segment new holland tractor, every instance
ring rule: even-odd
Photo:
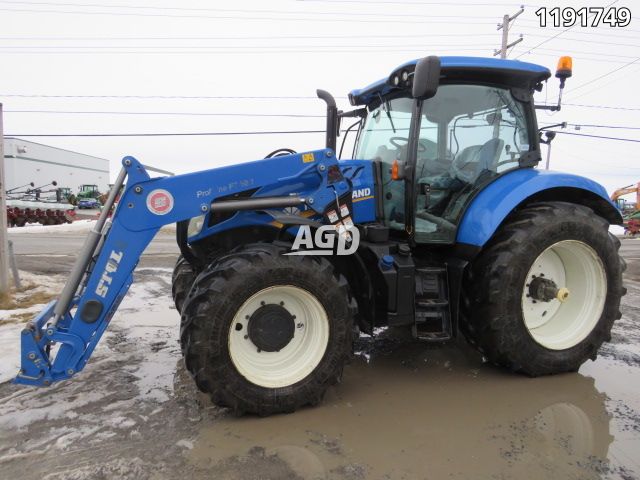
[[[546,67],[518,61],[480,58],[431,56],[399,66],[386,78],[348,94],[353,110],[339,111],[331,94],[320,90],[317,95],[327,103],[326,147],[298,154],[289,149],[273,152],[265,159],[176,176],[150,178],[150,168],[126,156],[116,182],[59,299],[48,305],[21,333],[22,358],[17,383],[44,387],[82,372],[131,283],[140,256],[162,226],[176,222],[180,255],[173,274],[173,297],[180,316],[180,343],[186,367],[200,390],[209,394],[214,404],[262,415],[290,411],[320,402],[327,387],[339,381],[357,335],[380,326],[411,328],[416,338],[438,343],[462,335],[493,363],[530,376],[576,371],[586,360],[595,358],[602,343],[609,340],[613,322],[620,317],[624,263],[618,253],[620,242],[608,232],[610,224],[622,224],[622,217],[601,185],[580,176],[535,169],[542,157],[533,95],[551,75]],[[358,121],[353,159],[336,159],[336,144],[342,118]],[[562,85],[571,72],[568,56],[555,72]],[[115,197],[123,185],[123,193],[116,206]]]

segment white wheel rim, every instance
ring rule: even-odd
[[[245,301],[236,314],[230,327],[228,345],[231,359],[238,372],[251,383],[267,388],[278,388],[292,385],[306,378],[320,363],[325,353],[329,339],[329,322],[325,309],[315,296],[302,288],[287,285],[269,287],[258,292]],[[279,351],[272,352],[260,351],[248,336],[249,317],[264,304],[281,304],[295,319],[296,324],[293,337],[288,344]]]
[[[580,343],[590,334],[597,324],[603,312],[607,291],[606,273],[602,261],[594,249],[582,242],[574,240],[565,240],[550,246],[539,255],[531,267],[525,280],[521,302],[524,321],[529,332],[536,342],[548,349],[561,350],[570,348]],[[546,302],[532,298],[529,294],[529,285],[534,276],[553,280],[558,288],[567,288],[570,293],[564,303],[557,299]]]

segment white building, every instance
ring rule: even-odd
[[[56,181],[59,187],[69,187],[73,194],[77,194],[80,186],[84,184],[97,185],[100,192],[107,192],[110,180],[108,160],[12,137],[5,137],[4,142],[5,180],[6,190],[28,184],[32,182],[38,187]],[[55,187],[45,187],[44,190]]]

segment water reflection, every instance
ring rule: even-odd
[[[406,340],[383,340],[372,352],[370,363],[359,357],[345,371],[343,383],[329,391],[322,405],[292,414],[265,418],[247,417],[205,421],[190,457],[191,463],[213,469],[229,464],[230,459],[267,474],[283,462],[289,476],[305,478],[500,478],[598,478],[607,471],[607,453],[612,439],[605,403],[606,397],[595,388],[593,379],[579,374],[570,374],[534,379],[506,373],[483,364],[475,354],[463,346],[432,347]],[[224,467],[222,478],[240,478],[252,472]]]

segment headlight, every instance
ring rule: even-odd
[[[191,218],[188,225],[187,234],[189,238],[198,234],[202,231],[203,225],[204,225],[205,215],[202,215],[197,217]]]

